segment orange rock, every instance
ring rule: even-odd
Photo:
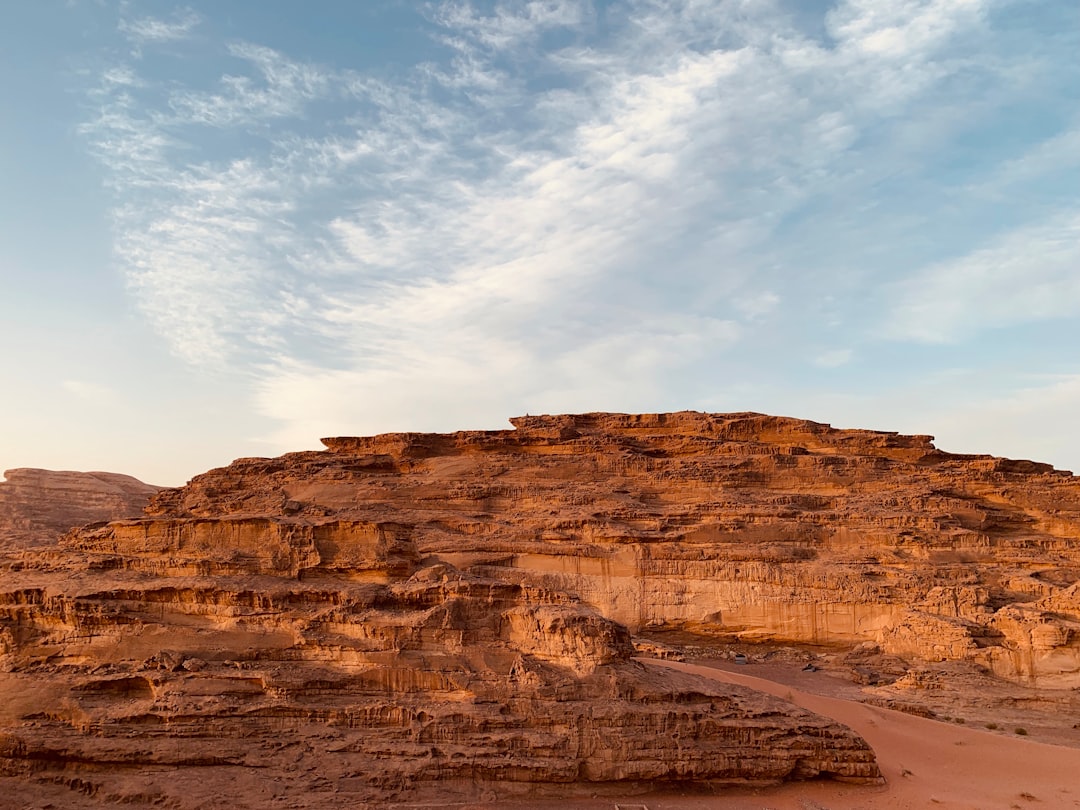
[[[568,592],[633,631],[648,627],[712,632],[745,639],[837,644],[878,642],[889,652],[939,659],[969,659],[1015,681],[1080,687],[1080,606],[1069,587],[1080,579],[1080,479],[1041,463],[941,452],[929,437],[837,428],[809,421],[761,415],[682,413],[645,415],[604,413],[512,418],[513,430],[324,439],[328,453],[294,453],[278,459],[244,459],[156,497],[150,513],[169,519],[257,514],[314,525],[328,518],[400,525],[420,557],[438,559],[510,582],[528,582]],[[1006,606],[1052,600],[1058,608],[1014,618]]]
[[[1080,480],[1046,465],[940,452],[929,437],[831,428],[820,423],[761,415],[681,413],[649,415],[599,414],[519,417],[511,430],[325,439],[326,451],[238,461],[153,496],[144,516],[71,531],[58,549],[22,554],[0,588],[0,690],[37,688],[3,718],[0,767],[29,779],[53,779],[78,763],[120,796],[111,768],[184,766],[161,795],[185,807],[176,785],[193,790],[223,767],[242,780],[253,768],[282,780],[280,795],[323,807],[420,795],[437,782],[442,796],[473,797],[587,784],[589,792],[673,780],[720,784],[827,775],[876,779],[872,752],[850,731],[766,697],[683,676],[659,676],[631,661],[630,631],[661,627],[749,640],[878,645],[886,655],[976,661],[1009,678],[1050,685],[1079,685]]]

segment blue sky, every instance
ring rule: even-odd
[[[39,0],[5,4],[0,29],[0,339],[0,466],[119,470],[169,485],[237,457],[317,447],[320,436],[505,426],[505,418],[529,412],[755,410],[859,427],[934,434],[942,449],[1035,458],[1080,471],[1080,5],[1071,0],[540,0],[465,2],[222,0],[190,3]]]

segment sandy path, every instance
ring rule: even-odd
[[[842,699],[810,694],[781,683],[701,665],[645,660],[647,665],[673,668],[725,682],[739,684],[786,698],[802,707],[844,723],[862,735],[874,749],[888,784],[880,788],[828,784],[792,785],[768,791],[704,800],[683,806],[726,808],[768,808],[778,810],[855,810],[949,808],[968,810],[1011,810],[1015,808],[1080,808],[1080,751],[957,726]],[[649,804],[650,809],[680,805],[662,801]]]

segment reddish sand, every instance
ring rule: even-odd
[[[940,807],[970,810],[989,810],[1034,807],[1061,808],[1080,807],[1080,750],[1009,737],[836,698],[810,694],[786,685],[745,674],[723,671],[707,666],[669,662],[648,662],[755,688],[787,699],[807,709],[842,722],[861,734],[874,749],[888,784],[880,789],[832,784],[794,785],[755,794],[712,799],[701,802],[702,807],[729,808],[769,808],[773,810],[866,810]],[[668,805],[662,802],[648,805],[651,810]]]

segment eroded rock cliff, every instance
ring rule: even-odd
[[[243,459],[157,496],[149,509],[156,521],[264,514],[303,523],[350,519],[406,528],[418,554],[508,582],[534,584],[576,595],[603,615],[631,628],[678,628],[754,639],[849,644],[872,640],[891,653],[936,660],[967,659],[1006,677],[1047,686],[1080,686],[1080,479],[1041,463],[941,452],[929,437],[837,428],[809,421],[760,415],[682,413],[653,415],[596,414],[512,418],[514,430],[325,439],[328,452],[295,453],[276,459]]]
[[[850,730],[763,695],[654,671],[629,659],[632,650],[626,630],[556,593],[480,579],[436,563],[389,582],[350,582],[316,571],[302,583],[271,576],[194,578],[122,577],[107,590],[89,589],[99,577],[90,572],[58,593],[47,585],[7,593],[2,610],[9,633],[0,688],[13,698],[0,739],[0,774],[45,782],[78,778],[103,799],[134,801],[121,782],[126,771],[181,767],[183,774],[153,785],[157,794],[185,807],[180,786],[203,779],[223,784],[228,771],[269,773],[277,781],[271,796],[313,806],[386,801],[436,792],[447,800],[589,784],[591,790],[668,782],[763,782],[828,775],[870,780],[878,775],[872,752]]]
[[[808,421],[749,414],[687,414],[520,417],[512,430],[325,439],[327,450],[239,461],[154,496],[143,517],[74,530],[59,545],[13,557],[0,590],[0,688],[21,696],[4,710],[0,763],[20,780],[76,780],[86,792],[113,800],[195,802],[213,770],[249,786],[251,802],[313,794],[328,806],[406,796],[433,784],[460,797],[561,785],[620,786],[671,781],[716,783],[831,775],[875,779],[872,753],[849,731],[768,697],[657,673],[631,659],[630,633],[663,628],[733,639],[879,647],[894,658],[973,661],[1005,677],[1041,686],[1080,686],[1080,479],[1037,463],[940,452],[927,437],[838,429]],[[115,774],[184,765],[139,798]],[[274,773],[272,785],[251,776]]]
[[[273,799],[319,807],[358,806],[437,795],[442,801],[565,792],[627,792],[663,784],[761,783],[824,776],[869,781],[880,777],[872,750],[849,729],[759,693],[656,670],[634,660],[629,630],[566,590],[490,574],[488,563],[437,551],[428,534],[437,525],[442,541],[457,535],[455,519],[473,520],[445,491],[460,476],[443,469],[426,497],[412,476],[425,476],[405,452],[334,451],[238,462],[155,497],[145,517],[89,526],[65,535],[60,545],[10,556],[0,589],[0,692],[13,696],[0,711],[0,775],[20,785],[68,785],[94,801],[204,807],[209,785],[229,784],[232,807],[261,806]],[[357,488],[398,490],[381,501],[357,496]],[[501,549],[498,531],[488,538],[491,550]]]

